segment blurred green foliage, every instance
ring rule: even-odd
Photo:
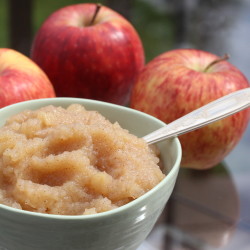
[[[146,61],[148,61],[159,54],[169,49],[173,46],[173,25],[170,18],[167,15],[167,14],[152,7],[152,2],[151,4],[146,1],[140,0],[131,1],[130,9],[125,11],[130,13],[130,21],[137,31],[140,36],[144,46],[146,58]],[[97,1],[90,0],[86,1],[72,0],[62,0],[58,1],[44,0],[33,0],[33,14],[32,12],[33,24],[32,31],[34,35],[48,16],[58,9],[68,5],[86,2],[91,2],[95,3]],[[9,47],[8,32],[8,0],[0,0],[0,47]],[[104,0],[99,0],[98,2],[111,8],[113,8],[112,1]]]
[[[147,61],[151,60],[151,59],[160,54],[168,50],[174,46],[174,26],[172,20],[168,14],[155,8],[152,8],[152,4],[150,4],[144,1],[136,1],[133,10],[133,14],[131,20],[132,23],[137,30],[142,40],[145,50],[146,57]]]
[[[7,1],[5,0],[0,0],[0,47],[8,47],[8,43],[10,42],[8,40],[9,34],[7,26],[8,27],[7,11]]]

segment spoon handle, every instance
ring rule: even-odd
[[[250,107],[250,88],[244,88],[246,89],[239,90],[218,99],[205,105],[200,108],[195,110],[184,116],[170,123],[166,126],[159,129],[143,137],[144,140],[149,144],[161,141],[168,138],[178,136],[185,133],[189,132],[206,125],[231,115],[244,109]]]

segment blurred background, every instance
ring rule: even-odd
[[[182,249],[228,249],[250,249],[250,201],[249,192],[250,162],[249,158],[250,148],[250,125],[240,143],[226,159],[223,163],[213,169],[200,172],[182,169],[175,189],[171,199],[154,229],[139,250]],[[229,61],[242,71],[249,80],[250,78],[250,55],[249,51],[250,39],[250,0],[99,0],[98,2],[115,10],[127,18],[137,30],[143,43],[147,62],[165,51],[177,48],[195,48],[208,51],[221,56],[227,53],[231,56]],[[97,1],[61,0],[0,0],[0,47],[6,47],[15,49],[29,56],[31,44],[37,31],[45,19],[54,11],[64,6],[79,3]]]
[[[159,54],[171,49],[181,47],[193,47],[206,50],[221,55],[226,52],[231,54],[231,60],[239,65],[238,58],[245,55],[244,50],[249,43],[249,38],[250,34],[249,29],[249,0],[146,0],[99,0],[99,2],[117,11],[130,20],[137,30],[143,42],[146,54],[147,61],[148,61]],[[67,5],[86,2],[97,2],[91,0],[87,1],[73,0],[0,0],[0,46],[13,48],[27,55],[29,54],[30,46],[36,32],[44,21],[51,13],[60,8]]]
[[[227,53],[231,56],[230,61],[237,66],[249,79],[249,57],[247,53],[250,39],[250,0],[146,0],[99,0],[98,2],[111,8],[117,11],[128,19],[134,26],[138,32],[142,40],[144,46],[147,62],[156,56],[168,50],[181,47],[202,49],[216,54],[220,56]],[[75,0],[0,0],[0,47],[9,47],[17,50],[27,55],[30,53],[30,47],[36,33],[45,19],[56,10],[67,5],[88,2],[97,2],[92,0],[87,1]]]
[[[147,62],[163,52],[176,48],[195,48],[205,50],[221,56],[227,53],[231,56],[230,61],[236,66],[250,79],[250,71],[248,70],[250,63],[250,58],[247,53],[250,39],[250,0],[141,0],[99,0],[98,2],[111,8],[117,11],[124,16],[131,22],[138,32],[143,42]],[[88,2],[97,2],[92,0],[86,1],[82,0],[0,0],[0,47],[7,47],[15,49],[29,56],[31,44],[37,31],[45,19],[56,10],[62,7],[73,4]]]

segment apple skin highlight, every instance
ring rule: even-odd
[[[206,66],[220,57],[204,51],[193,49],[177,49],[162,54],[157,57],[147,64],[139,75],[132,91],[130,106],[135,109],[139,110],[154,116],[160,119],[166,123],[169,123],[186,114],[218,98],[237,90],[249,87],[249,83],[245,76],[234,66],[230,63],[226,61],[221,61],[213,65],[205,72]],[[197,169],[205,169],[213,167],[223,160],[228,153],[237,145],[243,134],[248,124],[250,109],[246,109],[229,117],[179,137],[183,150],[182,167],[187,167]]]
[[[0,108],[4,107],[8,105],[23,101],[42,98],[48,98],[55,97],[55,93],[52,85],[50,81],[46,75],[34,62],[24,55],[12,49],[4,48],[0,48],[0,84],[1,88],[0,93]]]
[[[114,11],[104,6],[101,7],[94,21],[93,25],[90,24],[96,9],[96,4],[77,4],[65,7],[53,13],[45,21],[37,33],[32,46],[31,58],[45,71],[54,86],[57,96],[66,97],[76,97],[93,99],[105,101],[123,105],[128,104],[131,88],[138,73],[142,68],[145,62],[143,45],[134,27],[123,17]]]

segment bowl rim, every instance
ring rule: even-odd
[[[65,215],[49,214],[29,211],[11,207],[0,203],[0,210],[6,210],[9,212],[22,215],[32,216],[38,218],[52,219],[59,220],[90,220],[98,219],[112,215],[118,214],[125,210],[138,204],[143,200],[150,196],[154,193],[159,189],[163,188],[166,183],[170,181],[179,170],[182,156],[182,151],[181,144],[178,138],[176,137],[168,140],[173,140],[176,145],[177,152],[177,156],[174,164],[168,173],[163,180],[150,190],[141,196],[134,200],[126,204],[112,210],[107,211],[99,213],[87,215]],[[66,102],[65,105],[69,105],[75,102],[84,104],[85,103],[103,105],[117,109],[120,109],[144,116],[157,122],[162,126],[166,126],[166,123],[153,116],[138,110],[128,107],[102,101],[83,98],[65,97],[55,97],[51,98],[44,98],[24,101],[9,105],[0,109],[0,114],[4,111],[8,111],[9,109],[13,109],[18,106],[23,105],[38,103],[42,105],[44,104],[49,105],[58,105],[59,102]]]

